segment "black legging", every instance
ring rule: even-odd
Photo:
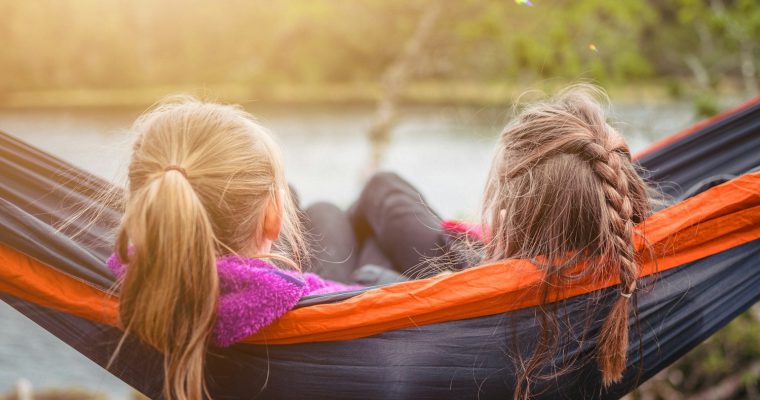
[[[433,273],[429,267],[431,260],[439,259],[448,252],[450,239],[441,229],[441,218],[428,207],[421,194],[410,184],[394,173],[378,173],[369,180],[355,204],[345,213],[330,203],[317,203],[306,209],[306,224],[312,243],[312,263],[311,270],[326,278],[344,282],[355,282],[355,272],[367,264],[392,269],[409,277],[423,277]]]
[[[419,278],[433,275],[440,270],[435,266],[444,266],[448,269],[461,269],[477,261],[477,254],[456,246],[457,239],[443,232],[440,226],[441,218],[429,208],[421,194],[410,184],[395,173],[377,173],[368,181],[356,203],[346,212],[329,203],[317,203],[306,210],[308,228],[312,231],[313,270],[326,278],[344,282],[357,282],[356,273],[368,265],[374,265],[403,274],[408,278]],[[684,192],[683,198],[688,198],[733,177],[725,175],[718,175],[704,180]],[[378,283],[390,283],[381,279]],[[662,208],[670,202],[664,202]]]

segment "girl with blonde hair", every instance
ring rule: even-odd
[[[207,344],[229,346],[269,324],[293,307],[302,296],[353,288],[299,270],[308,253],[295,206],[291,199],[277,147],[267,131],[239,107],[202,102],[186,97],[178,97],[159,105],[138,119],[132,128],[137,137],[130,160],[123,218],[118,229],[115,253],[107,262],[119,279],[120,321],[126,335],[135,336],[163,353],[165,374],[163,394],[166,399],[199,399],[207,395],[203,376]]]

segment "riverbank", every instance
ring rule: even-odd
[[[373,105],[382,97],[382,86],[378,83],[286,84],[233,84],[194,85],[167,85],[147,87],[103,88],[80,88],[6,91],[0,94],[0,108],[13,109],[46,108],[107,108],[146,107],[169,94],[188,93],[207,99],[248,105],[255,103],[298,106],[307,105]],[[477,82],[428,81],[411,83],[398,101],[403,105],[429,105],[500,106],[509,105],[522,96],[537,91],[552,92],[570,83],[558,80],[546,80],[525,85],[517,85],[504,82],[489,83]],[[661,82],[654,81],[638,83],[604,85],[610,96],[617,103],[635,103],[658,104],[677,101],[696,96],[699,92],[695,84],[687,80],[669,80]],[[718,98],[742,96],[736,84],[727,84],[716,90]]]
[[[0,400],[149,400],[149,398],[134,390],[115,396],[110,394],[92,390],[87,388],[74,386],[42,388],[37,388],[33,387],[32,383],[25,379],[19,379],[14,386],[4,393],[0,392]]]

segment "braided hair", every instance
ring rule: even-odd
[[[538,316],[541,334],[530,356],[517,362],[517,382],[515,398],[529,398],[531,385],[543,367],[553,363],[554,355],[559,349],[562,334],[555,305],[564,289],[580,282],[599,282],[617,278],[621,284],[613,302],[589,299],[587,319],[578,340],[585,340],[590,333],[591,321],[603,311],[609,310],[596,340],[596,357],[605,387],[620,380],[626,367],[630,302],[635,293],[639,271],[639,262],[634,246],[634,238],[642,229],[641,223],[651,212],[647,186],[635,169],[627,146],[622,138],[607,122],[598,98],[603,97],[602,91],[590,85],[578,85],[565,90],[552,100],[527,106],[501,134],[485,191],[482,213],[483,225],[492,227],[491,238],[485,246],[485,262],[514,258],[530,259],[545,272],[540,291],[543,305]],[[553,377],[577,367],[577,360],[569,360]]]

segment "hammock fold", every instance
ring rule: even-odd
[[[502,398],[512,395],[516,371],[509,352],[520,352],[534,344],[538,327],[535,317],[541,272],[528,262],[513,260],[473,268],[451,275],[340,294],[308,297],[294,310],[243,343],[227,349],[209,349],[208,380],[213,398],[423,398],[438,399],[471,397]],[[536,383],[536,398],[619,398],[687,352],[760,299],[760,172],[750,172],[760,165],[760,97],[664,141],[641,154],[638,160],[654,181],[675,198],[694,195],[652,215],[643,225],[643,232],[655,250],[656,258],[643,263],[642,291],[636,295],[641,334],[632,334],[627,367],[623,381],[603,391],[592,341],[563,343],[565,351],[554,361],[580,360],[580,367],[557,380]],[[107,203],[97,194],[110,188],[110,184],[0,132],[0,298],[101,366],[106,365],[122,333],[116,326],[118,301],[108,293],[115,280],[104,264],[112,243],[109,233],[120,217],[118,204]],[[161,354],[130,338],[109,371],[149,397],[160,397],[163,375]],[[562,312],[569,322],[584,319],[584,305],[590,298],[617,296],[617,281],[581,283],[561,295]],[[83,204],[102,204],[103,213],[94,225],[75,219],[61,232],[55,228],[70,219]],[[564,328],[580,329],[574,322]]]

